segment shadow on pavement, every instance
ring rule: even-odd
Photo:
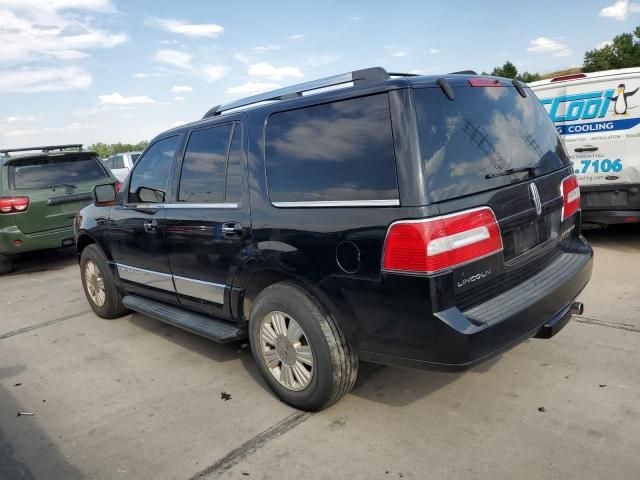
[[[640,251],[640,223],[630,224],[612,225],[605,228],[601,227],[585,230],[582,233],[593,246],[603,246],[609,248],[628,252],[630,249]]]
[[[60,270],[73,264],[77,263],[75,248],[61,248],[63,249],[45,250],[25,253],[15,256],[13,260],[14,270],[10,273],[3,276],[11,276],[34,273],[53,270]]]
[[[0,479],[7,480],[33,480],[37,479],[64,480],[74,480],[83,478],[81,472],[75,467],[60,453],[55,444],[47,434],[39,425],[38,416],[17,416],[18,412],[25,410],[32,410],[32,406],[23,406],[17,400],[5,387],[0,385]],[[0,379],[15,377],[25,370],[26,366],[20,365],[0,368]],[[28,461],[18,453],[26,448],[30,449],[31,457]],[[41,411],[38,415],[46,415],[45,411]]]
[[[394,407],[403,407],[420,400],[456,381],[469,373],[484,374],[493,368],[503,357],[500,355],[466,372],[455,373],[387,367],[366,363],[361,363],[358,378],[352,394],[368,400]]]
[[[240,359],[245,370],[264,391],[272,392],[264,381],[254,362],[248,340],[244,340],[225,344],[220,344],[170,325],[139,313],[133,313],[129,322],[136,326],[146,330],[150,333],[163,336],[168,340],[181,347],[197,353],[213,361],[220,363]]]

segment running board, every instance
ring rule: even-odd
[[[127,308],[162,321],[169,324],[204,337],[219,343],[226,343],[246,338],[246,334],[245,330],[230,322],[189,311],[178,307],[167,305],[161,302],[156,301],[133,295],[128,295],[123,298],[123,303]]]

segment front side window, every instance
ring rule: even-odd
[[[159,141],[153,144],[140,159],[135,168],[131,176],[129,191],[129,203],[161,203],[165,201],[167,195],[169,182],[169,176],[173,160],[180,138],[179,136],[173,136]]]
[[[179,202],[198,203],[220,203],[238,200],[229,198],[237,195],[236,191],[228,187],[227,182],[231,180],[236,180],[240,176],[238,172],[239,164],[236,152],[230,155],[229,144],[234,127],[232,123],[194,131],[189,138],[189,140],[182,164],[182,172],[180,176],[180,187],[178,197]],[[240,125],[235,128],[238,133],[234,135],[234,146],[240,133]]]
[[[398,200],[398,187],[388,97],[386,93],[272,114],[269,118],[266,130],[266,164],[269,195],[272,202],[313,202],[391,200]]]

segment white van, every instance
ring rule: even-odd
[[[581,191],[582,216],[584,221],[605,224],[638,222],[640,218],[640,67],[591,73],[578,73],[535,82],[529,84],[549,113],[563,139],[579,180]]]
[[[104,160],[106,165],[120,182],[124,182],[129,172],[142,152],[127,152],[113,155]]]

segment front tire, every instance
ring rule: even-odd
[[[122,305],[122,296],[117,289],[113,276],[107,264],[107,258],[99,247],[95,244],[91,244],[82,251],[80,262],[81,276],[83,288],[88,301],[94,312],[99,316],[103,318],[110,319],[116,318],[128,313],[128,309]]]
[[[302,410],[317,411],[328,407],[343,397],[354,385],[358,370],[358,358],[333,318],[321,308],[318,304],[305,290],[290,282],[281,282],[268,287],[259,294],[252,308],[249,325],[249,333],[252,352],[262,376],[276,395],[287,404]]]

